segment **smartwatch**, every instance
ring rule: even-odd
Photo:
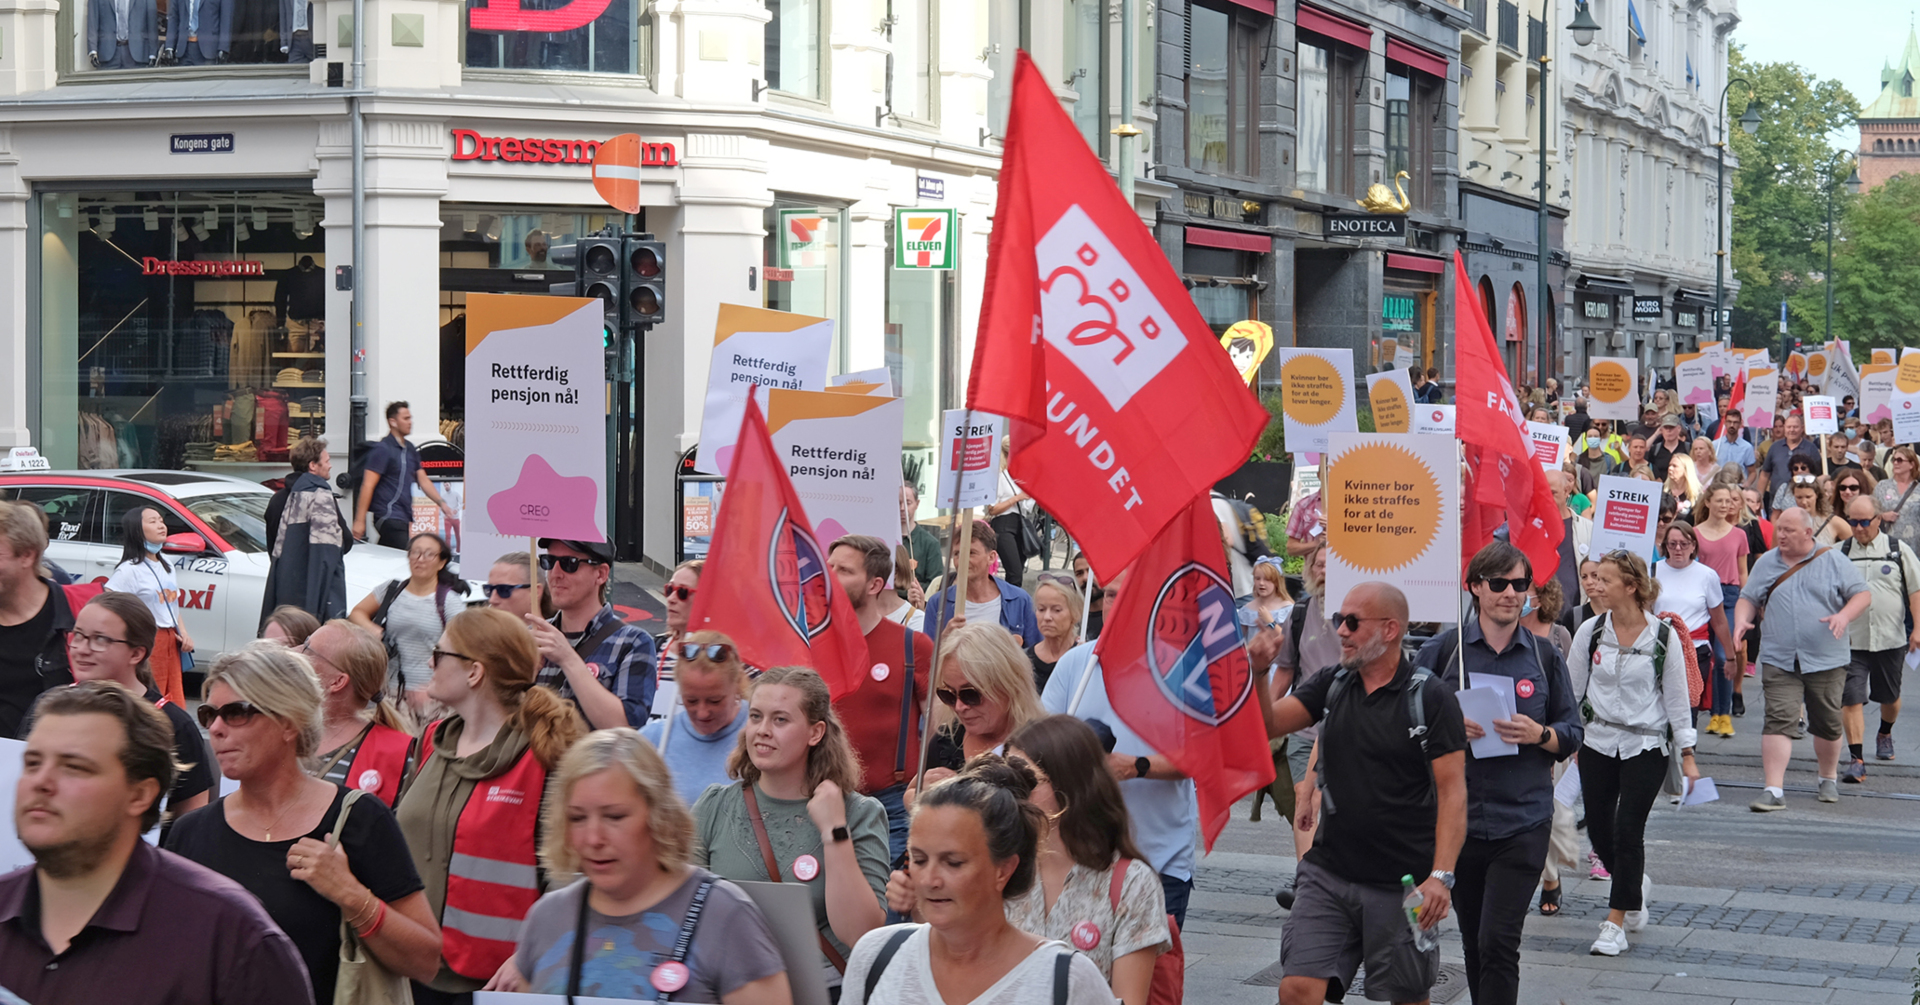
[[[832,829],[830,833],[831,841],[836,844],[850,840],[850,834],[846,826],[842,825]]]
[[[1149,758],[1145,756],[1140,756],[1135,759],[1136,776],[1139,778],[1147,778],[1151,769],[1151,762]]]

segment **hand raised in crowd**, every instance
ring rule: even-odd
[[[886,887],[886,900],[889,909],[901,915],[910,915],[918,904],[909,873],[904,870],[893,870],[890,874]]]
[[[808,816],[823,835],[837,828],[846,826],[846,800],[839,786],[831,780],[822,780],[807,803]]]
[[[1256,668],[1264,668],[1273,664],[1285,639],[1285,629],[1277,622],[1251,636],[1246,643],[1251,665]]]

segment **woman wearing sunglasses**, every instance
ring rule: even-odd
[[[974,757],[982,753],[1000,753],[1007,738],[1020,727],[1045,715],[1033,683],[1030,663],[1005,631],[992,624],[970,624],[948,631],[942,642],[935,698],[943,708],[935,709],[935,732],[928,745],[926,785],[950,777]]]
[[[673,644],[678,701],[666,718],[650,722],[639,732],[660,754],[672,772],[672,781],[682,800],[691,805],[711,785],[729,784],[728,761],[737,746],[737,739],[749,716],[744,696],[747,682],[744,666],[730,637],[718,632],[700,631],[683,634]]]
[[[1805,510],[1817,528],[1815,546],[1828,546],[1851,538],[1851,529],[1844,520],[1833,515],[1826,502],[1832,492],[1825,491],[1818,476],[1796,474],[1792,490],[1793,504]]]
[[[1043,690],[1061,656],[1078,644],[1082,611],[1082,596],[1072,575],[1064,571],[1040,572],[1032,594],[1040,639],[1026,649],[1037,692]]]
[[[1660,592],[1654,609],[1661,615],[1677,614],[1687,628],[1706,696],[1712,696],[1715,679],[1720,679],[1724,669],[1723,655],[1732,648],[1730,623],[1725,610],[1725,596],[1719,571],[1700,560],[1701,541],[1695,528],[1677,521],[1659,530],[1659,549],[1663,557],[1652,570]],[[1718,716],[1710,717],[1709,732],[1717,732]]]
[[[850,947],[884,922],[883,899],[888,870],[889,835],[886,811],[878,800],[858,793],[862,773],[851,743],[833,707],[827,686],[816,672],[799,666],[769,669],[754,681],[749,701],[749,718],[728,765],[736,783],[708,788],[693,806],[696,834],[690,862],[731,881],[794,882],[808,887],[822,952],[822,972],[830,989],[839,987]]]
[[[256,896],[304,957],[316,1002],[333,1002],[343,921],[378,962],[390,971],[419,980],[434,974],[442,938],[405,843],[388,808],[377,799],[359,798],[347,806],[347,788],[307,775],[302,762],[315,754],[322,732],[322,692],[306,657],[274,643],[256,642],[217,659],[209,673],[199,713],[223,775],[240,783],[237,791],[175,821],[166,848],[238,882]]]
[[[77,615],[67,640],[68,665],[76,683],[106,679],[144,697],[165,713],[174,730],[174,757],[184,767],[166,796],[166,809],[172,819],[207,804],[214,782],[210,758],[191,714],[164,699],[154,685],[149,661],[157,631],[150,611],[141,600],[128,593],[101,593],[90,600]]]
[[[651,713],[655,721],[671,715],[678,702],[675,691],[677,662],[679,658],[679,642],[687,629],[692,602],[704,564],[701,558],[680,563],[674,570],[662,591],[665,604],[665,632],[654,637],[656,648],[656,686]]]
[[[430,654],[448,619],[450,605],[457,612],[460,602],[449,600],[449,594],[467,595],[467,582],[449,570],[453,552],[437,533],[419,533],[410,538],[407,549],[409,578],[392,580],[368,594],[351,612],[348,619],[381,640],[390,656],[388,690],[417,715],[424,716],[428,708],[427,689],[433,670]]]
[[[1846,519],[1848,505],[1855,499],[1863,496],[1872,498],[1878,483],[1876,477],[1856,466],[1843,469],[1836,469],[1830,479],[1830,492],[1826,499],[1828,511],[1836,517]]]
[[[312,774],[325,780],[373,794],[390,807],[397,802],[401,785],[415,762],[418,741],[384,693],[387,676],[387,656],[378,639],[344,619],[334,619],[314,632],[299,650],[312,664],[323,693],[323,732]]]
[[[490,568],[487,583],[482,587],[488,607],[505,611],[517,618],[531,614],[533,609],[533,585],[536,581],[534,564],[526,552],[518,551],[500,555]],[[544,588],[540,592],[541,618],[552,618],[554,609],[550,594]]]

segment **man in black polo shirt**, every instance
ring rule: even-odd
[[[1678,415],[1669,414],[1661,418],[1657,433],[1651,440],[1647,453],[1647,458],[1656,480],[1665,482],[1671,458],[1688,454],[1691,447],[1683,420]]]
[[[1438,969],[1438,949],[1419,950],[1402,909],[1402,876],[1416,877],[1424,899],[1418,921],[1429,933],[1449,911],[1455,862],[1466,830],[1465,731],[1458,703],[1445,683],[1427,677],[1419,682],[1401,650],[1409,612],[1404,593],[1389,584],[1368,581],[1351,588],[1334,618],[1340,639],[1341,663],[1318,672],[1273,706],[1275,732],[1281,736],[1320,722],[1318,769],[1325,783],[1302,814],[1325,813],[1313,847],[1296,869],[1296,899],[1282,938],[1280,1005],[1314,1005],[1344,993],[1361,961],[1366,961],[1368,998],[1406,1003],[1427,1001]],[[1416,687],[1427,731],[1416,739],[1408,691]]]
[[[1454,904],[1458,911],[1469,987],[1474,1005],[1515,1005],[1518,999],[1521,935],[1534,888],[1545,864],[1552,821],[1553,763],[1573,754],[1585,733],[1563,659],[1548,641],[1520,627],[1521,611],[1532,584],[1533,570],[1525,554],[1508,542],[1495,540],[1479,551],[1468,565],[1467,578],[1476,616],[1467,619],[1465,631],[1448,630],[1424,645],[1413,661],[1459,689],[1464,661],[1466,687],[1506,689],[1514,697],[1515,716],[1486,722],[1464,721],[1469,742],[1491,732],[1519,747],[1517,754],[1480,759],[1469,752],[1465,768],[1468,792],[1467,835],[1460,854]]]

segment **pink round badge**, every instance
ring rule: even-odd
[[[1091,921],[1082,921],[1071,928],[1070,936],[1072,944],[1081,951],[1090,951],[1098,945],[1101,937],[1101,929]]]
[[[890,666],[883,662],[874,664],[870,670],[870,675],[875,682],[882,682],[886,680],[890,674]]]
[[[1516,681],[1515,686],[1516,695],[1521,698],[1529,698],[1533,696],[1535,689],[1535,685],[1529,680],[1521,679]]]
[[[802,882],[809,882],[818,875],[820,869],[818,860],[813,855],[802,855],[793,862],[792,869],[794,876]]]
[[[355,787],[361,790],[370,792],[378,790],[382,781],[382,777],[378,769],[367,769],[359,775]]]
[[[651,979],[652,986],[659,992],[670,994],[683,988],[690,980],[690,970],[684,963],[669,961],[660,964],[654,969]]]

